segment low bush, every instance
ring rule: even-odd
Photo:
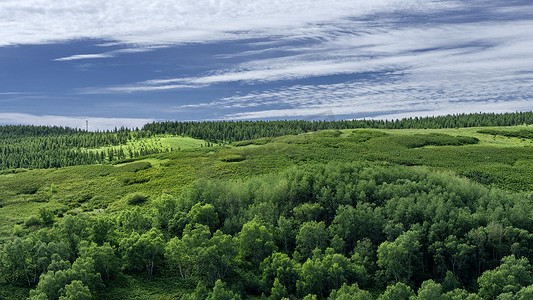
[[[148,198],[147,196],[141,193],[134,193],[126,195],[126,199],[127,203],[131,205],[135,205],[140,204],[146,201]]]
[[[245,158],[243,156],[235,154],[229,154],[231,155],[227,155],[220,158],[221,161],[226,162],[237,162],[245,160]]]
[[[428,146],[458,146],[472,144],[476,144],[480,141],[475,137],[459,136],[452,136],[445,134],[432,133],[430,134],[417,134],[410,136],[401,136],[395,137],[394,142],[395,142],[408,148],[418,148]]]
[[[41,219],[36,215],[32,215],[25,219],[24,225],[27,227],[39,225],[41,224]]]

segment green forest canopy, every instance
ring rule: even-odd
[[[504,293],[510,296],[530,295],[533,282],[532,256],[533,228],[531,195],[492,190],[448,173],[437,173],[418,168],[362,163],[331,163],[310,165],[242,181],[199,181],[177,198],[163,195],[153,201],[153,209],[145,210],[135,205],[115,215],[70,214],[57,223],[42,210],[41,217],[46,226],[23,237],[15,237],[3,244],[1,278],[8,284],[25,284],[33,288],[29,296],[36,299],[45,295],[51,300],[67,293],[67,285],[80,285],[92,295],[104,298],[119,297],[106,287],[126,274],[143,272],[149,277],[172,275],[175,285],[172,294],[195,299],[221,292],[244,298],[263,295],[275,298],[279,295],[300,298],[315,294],[319,298],[338,299],[344,293],[361,295],[362,299],[394,299],[387,294],[402,293],[421,296],[428,292],[448,300],[466,294],[472,299],[492,299]]]

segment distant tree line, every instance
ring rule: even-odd
[[[128,128],[122,127],[118,129],[103,131],[90,132],[83,130],[57,126],[40,126],[18,125],[9,125],[5,126],[0,126],[0,140],[22,141],[26,138],[30,138],[34,139],[40,137],[45,138],[37,141],[46,148],[48,144],[53,144],[52,146],[60,148],[93,148],[105,146],[121,145],[132,139],[153,136],[150,132],[137,129],[133,130]]]
[[[533,124],[533,112],[501,113],[500,114],[490,113],[460,114],[432,117],[422,117],[406,118],[399,120],[353,120],[331,121],[310,121],[296,120],[274,121],[224,121],[202,122],[156,122],[144,125],[143,130],[153,133],[162,133],[187,136],[215,143],[232,142],[267,137],[274,137],[291,134],[298,134],[313,131],[329,129],[348,129],[365,128],[388,129],[428,129],[474,127],[499,126],[510,126],[526,124]]]
[[[463,114],[418,118],[407,118],[399,120],[355,120],[333,121],[305,121],[297,120],[275,121],[233,121],[211,122],[156,122],[147,124],[141,129],[116,128],[111,131],[95,132],[56,126],[0,126],[0,170],[14,168],[47,168],[102,163],[134,158],[150,154],[167,151],[156,147],[143,147],[136,149],[129,147],[99,151],[88,151],[95,148],[124,145],[130,140],[146,138],[159,134],[181,135],[205,140],[207,145],[235,142],[266,137],[272,137],[328,129],[344,129],[367,128],[390,129],[425,128],[448,128],[492,126],[509,126],[525,124],[533,124],[533,112],[519,112],[498,114],[491,113]]]

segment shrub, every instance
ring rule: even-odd
[[[220,158],[221,161],[226,162],[237,162],[245,160],[245,158],[243,156],[235,154],[229,154],[231,155],[227,155]]]
[[[21,226],[17,224],[13,226],[12,234],[15,236],[19,236],[19,237],[23,235],[24,230],[23,230],[22,226]]]
[[[36,215],[31,215],[25,220],[24,225],[27,227],[38,225],[42,224],[40,218]]]
[[[235,147],[238,147],[250,145],[264,145],[269,143],[273,140],[270,138],[259,138],[257,139],[247,140],[234,142],[231,144]]]
[[[126,177],[122,179],[122,182],[124,186],[135,184],[145,183],[149,181],[151,179],[147,178],[136,178]]]
[[[145,202],[148,198],[147,196],[141,193],[131,193],[133,194],[128,194],[126,197],[127,203],[131,205],[136,205]]]
[[[55,214],[53,211],[45,208],[41,208],[39,211],[39,214],[41,219],[44,224],[49,225],[53,223],[54,222]]]
[[[128,163],[123,165],[117,166],[115,167],[121,172],[137,172],[143,170],[145,170],[151,168],[151,164],[148,162],[142,161],[138,161],[140,162]]]

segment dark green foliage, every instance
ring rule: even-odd
[[[311,221],[303,223],[300,227],[299,232],[296,237],[296,249],[305,257],[311,257],[314,249],[326,250],[327,242],[327,234],[324,222]]]
[[[383,299],[400,299],[411,296],[416,289],[416,299],[476,299],[475,293],[486,298],[507,294],[516,297],[529,293],[526,287],[532,284],[532,269],[528,261],[532,258],[533,224],[528,214],[533,210],[529,196],[490,189],[447,173],[435,173],[422,168],[356,162],[350,163],[310,164],[292,168],[280,173],[251,178],[243,181],[204,181],[192,186],[177,199],[166,193],[154,202],[154,210],[136,207],[113,216],[67,215],[53,227],[43,227],[35,237],[13,240],[3,244],[0,268],[3,280],[11,284],[20,283],[35,288],[30,295],[36,298],[43,294],[53,297],[67,296],[67,289],[84,294],[98,295],[107,289],[101,283],[114,285],[120,278],[141,272],[152,278],[164,278],[170,274],[185,287],[182,294],[190,299],[213,298],[257,297],[263,293],[274,298],[309,298],[316,294],[317,299],[369,299],[372,290]],[[184,224],[181,230],[173,230],[177,223]]]
[[[265,290],[268,291],[269,287],[274,288],[275,282],[278,281],[278,286],[277,290],[281,293],[280,289],[284,290],[289,294],[295,295],[296,291],[296,284],[300,276],[301,269],[301,265],[284,253],[276,252],[264,260],[261,265],[262,273],[262,277],[261,282]]]
[[[245,158],[243,156],[235,154],[229,154],[231,155],[227,155],[220,158],[221,161],[226,162],[237,162],[245,160]]]
[[[270,138],[257,138],[259,139],[254,139],[241,141],[235,142],[232,143],[232,146],[239,147],[250,145],[263,145],[267,144],[273,140]]]
[[[257,265],[274,252],[277,248],[274,242],[272,233],[266,226],[261,224],[257,220],[253,220],[246,223],[239,234],[239,253],[241,257]]]
[[[271,290],[271,299],[276,300],[280,300],[283,298],[287,298],[289,295],[286,289],[280,282],[278,278],[276,278],[273,284],[273,286]]]
[[[117,274],[119,270],[119,262],[115,252],[115,248],[111,246],[109,242],[105,242],[101,247],[94,243],[89,244],[87,241],[82,241],[80,244],[79,254],[81,258],[91,258],[95,263],[95,271],[100,274],[103,280],[109,280]]]
[[[442,299],[442,288],[441,284],[437,283],[434,281],[430,279],[431,280],[424,281],[418,291],[416,299],[425,300],[438,300]]]
[[[208,297],[207,300],[239,300],[241,299],[240,295],[236,295],[233,291],[226,289],[226,285],[220,280],[217,280],[217,281],[213,289],[213,290]]]
[[[493,270],[485,271],[477,280],[480,287],[479,294],[482,298],[494,298],[503,293],[510,293],[514,294],[524,287],[533,284],[533,269],[526,258],[518,259],[513,255],[502,258],[502,264]]]
[[[139,162],[128,163],[116,166],[119,172],[137,172],[143,170],[145,170],[151,168],[151,164],[148,162],[141,161]]]
[[[358,285],[354,284],[350,286],[344,284],[340,289],[332,291],[328,299],[331,300],[372,300],[373,298],[369,292],[359,289]]]
[[[141,193],[134,193],[127,195],[125,198],[128,204],[133,205],[144,203],[148,198],[147,196]]]
[[[82,296],[90,296],[89,290],[94,290],[101,287],[101,283],[100,274],[95,272],[95,261],[91,258],[77,258],[70,268],[68,263],[62,268],[54,270],[49,268],[48,272],[41,274],[37,287],[30,292],[30,299],[69,299],[75,295]]]
[[[408,148],[418,148],[426,146],[458,146],[478,143],[480,141],[478,139],[473,137],[459,136],[453,136],[442,134],[433,133],[431,134],[417,134],[406,137],[404,136],[400,136],[393,139],[392,141]]]
[[[0,169],[25,168],[53,168],[77,165],[91,164],[126,160],[126,152],[129,152],[130,158],[163,152],[163,149],[143,147],[137,150],[125,150],[121,147],[98,151],[91,151],[87,149],[124,145],[130,140],[153,136],[153,134],[147,131],[132,130],[124,128],[103,132],[87,132],[82,130],[59,127],[31,126],[0,126]]]
[[[123,267],[127,270],[135,270],[139,271],[144,270],[151,276],[162,263],[163,259],[165,242],[164,242],[163,237],[159,231],[153,228],[147,232],[140,235],[136,232],[134,232],[128,237],[123,238],[121,241],[119,250],[123,257],[124,263]]]
[[[408,282],[413,276],[415,272],[421,270],[421,259],[422,257],[419,233],[411,230],[401,234],[394,242],[385,241],[378,247],[377,254],[378,259],[377,262],[378,266],[382,268],[387,279],[388,278],[393,278],[397,282]]]
[[[236,264],[237,252],[239,246],[236,241],[231,236],[223,234],[220,230],[211,235],[207,226],[198,224],[194,227],[189,224],[185,229],[182,238],[174,237],[167,244],[165,251],[165,256],[169,264],[183,279],[187,279],[192,276],[200,276],[213,286],[217,280],[225,278]]]
[[[152,224],[152,216],[149,214],[141,211],[140,207],[135,207],[135,208],[123,211],[117,218],[117,222],[121,229],[126,232],[130,233],[134,231],[139,233],[143,233],[151,228]]]
[[[55,214],[52,210],[44,208],[39,209],[39,213],[41,220],[45,225],[49,225],[53,224],[55,218]]]
[[[207,226],[212,230],[210,231],[215,231],[219,225],[219,221],[218,216],[213,205],[209,204],[201,205],[200,203],[196,203],[191,209],[186,216],[191,224],[202,224]]]
[[[513,137],[527,139],[533,139],[533,130],[529,129],[521,129],[517,131],[504,130],[494,129],[483,129],[476,132],[480,133],[494,135],[494,136],[499,135],[507,137]]]
[[[186,217],[185,212],[181,212],[180,216],[177,216],[176,217],[177,210],[177,202],[172,196],[167,194],[163,194],[162,196],[157,199],[154,203],[155,210],[154,219],[154,224],[156,228],[162,229],[166,229],[172,231],[170,227],[173,227],[174,222],[179,221],[179,217]],[[174,219],[178,217],[178,220]]]
[[[90,290],[86,285],[84,285],[82,281],[78,280],[74,280],[69,284],[67,284],[64,288],[64,296],[60,296],[58,300],[88,300],[92,299],[91,295]]]
[[[36,215],[31,215],[24,221],[24,225],[27,227],[39,225],[41,224],[41,219]]]
[[[415,294],[411,288],[405,284],[401,282],[397,282],[396,284],[392,285],[388,285],[385,291],[378,299],[381,300],[409,300],[411,296],[415,296]]]

